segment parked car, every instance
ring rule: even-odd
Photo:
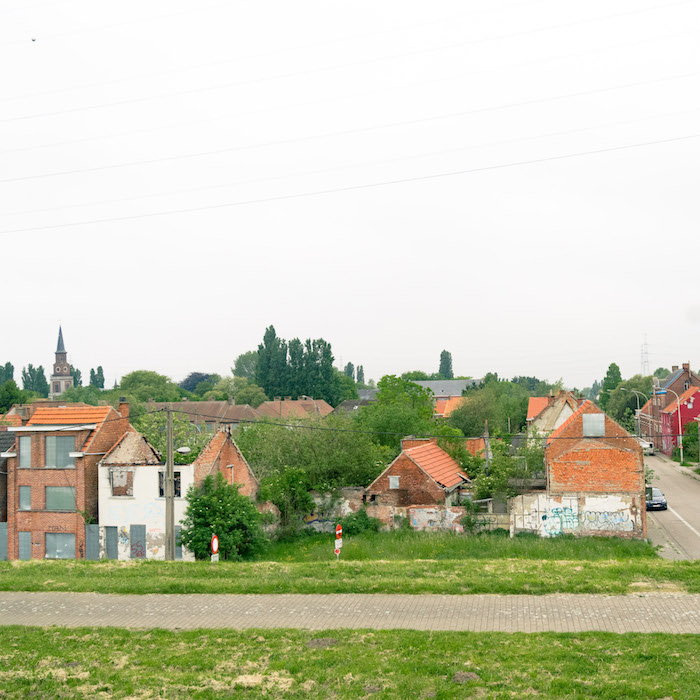
[[[652,510],[657,509],[662,510],[666,510],[668,506],[667,501],[662,491],[656,487],[647,488],[646,499],[646,510]]]
[[[640,438],[637,438],[638,441],[643,450],[643,454],[648,455],[655,455],[654,443],[644,440]]]

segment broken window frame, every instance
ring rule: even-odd
[[[109,473],[110,493],[111,497],[118,498],[133,498],[134,496],[133,490],[134,486],[134,471],[132,468],[117,467],[113,468],[110,468]],[[126,473],[126,482],[125,486],[119,486],[116,488],[124,488],[126,493],[115,493],[114,477],[116,473]]]
[[[174,498],[181,498],[181,471],[174,471]],[[165,471],[159,471],[158,485],[159,493],[159,498],[165,498]]]

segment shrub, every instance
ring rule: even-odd
[[[342,526],[343,534],[348,536],[357,535],[366,532],[378,532],[382,524],[379,519],[368,516],[365,507],[355,512],[350,514],[339,520],[339,524]]]
[[[181,542],[192,551],[197,559],[206,559],[209,555],[212,534],[218,535],[220,546],[220,558],[224,560],[236,560],[249,557],[261,550],[266,541],[261,526],[261,516],[249,498],[239,493],[238,487],[228,484],[220,472],[213,476],[207,476],[200,486],[192,486],[187,493],[188,503],[180,535]]]

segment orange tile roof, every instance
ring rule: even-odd
[[[527,420],[533,419],[541,413],[549,404],[549,397],[531,397],[529,398],[527,414]]]
[[[21,426],[22,420],[20,415],[14,414],[0,414],[0,426]]]
[[[640,410],[641,413],[647,414],[651,414],[651,399],[649,399]]]
[[[437,398],[435,401],[434,413],[445,417],[449,416],[452,412],[461,406],[466,399],[461,396],[447,396]]]
[[[547,444],[549,444],[553,439],[557,437],[577,419],[584,411],[589,406],[596,406],[590,400],[586,400],[581,405],[566,421],[549,435],[547,439]]]
[[[438,483],[446,488],[450,488],[469,478],[462,472],[458,463],[448,454],[434,443],[427,444],[405,450],[406,454],[421,468]]]
[[[679,399],[675,399],[661,411],[664,413],[674,413],[676,410],[678,404],[678,400],[682,404],[693,396],[696,392],[700,391],[700,388],[692,386],[682,393],[679,397]]]
[[[80,425],[85,424],[102,423],[112,409],[108,406],[102,406],[76,407],[68,405],[64,407],[50,407],[38,408],[31,417],[27,424],[36,426],[41,425]]]

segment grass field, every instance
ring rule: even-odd
[[[522,533],[511,539],[505,531],[468,536],[446,533],[415,532],[410,530],[381,533],[368,532],[357,536],[343,538],[342,557],[344,561],[411,560],[427,559],[433,560],[494,559],[502,558],[532,560],[624,560],[644,558],[657,559],[654,547],[644,541],[602,537],[577,538],[571,535],[546,540],[536,534]],[[333,534],[304,536],[292,541],[272,543],[258,559],[281,562],[323,562],[332,558]]]
[[[304,698],[524,698],[671,698],[678,700],[697,698],[700,673],[700,637],[693,635],[654,635],[597,633],[573,634],[436,633],[408,631],[334,631],[268,630],[150,631],[5,627],[0,630],[0,698],[142,698],[289,697]]]

